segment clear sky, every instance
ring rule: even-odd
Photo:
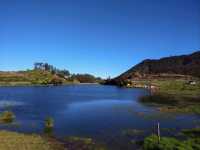
[[[109,76],[114,77],[125,71],[142,60],[148,58],[159,58],[165,56],[184,54],[190,53],[200,49],[200,0],[0,0],[0,70],[21,70],[31,68],[34,62],[47,62],[61,69],[65,68],[74,73],[90,73],[98,76],[105,77]]]

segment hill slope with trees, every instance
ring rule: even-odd
[[[25,85],[57,85],[71,83],[98,83],[102,81],[102,79],[89,74],[71,74],[68,70],[64,69],[62,70],[57,68],[52,65],[50,65],[47,63],[35,63],[33,69],[24,71],[15,71],[6,72],[0,71],[0,85],[5,86]]]
[[[106,82],[112,84],[116,84],[124,80],[138,80],[142,79],[169,78],[191,77],[195,77],[200,78],[200,50],[196,52],[189,55],[174,56],[162,58],[157,60],[153,59],[147,59],[138,64],[119,76],[115,78],[108,81]]]

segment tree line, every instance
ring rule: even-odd
[[[34,70],[47,71],[54,75],[58,76],[59,77],[68,81],[76,81],[82,83],[93,83],[100,82],[104,81],[99,77],[96,77],[90,74],[71,74],[69,70],[65,69],[61,69],[63,70],[57,68],[52,65],[51,65],[47,63],[37,62],[35,63],[34,64]]]

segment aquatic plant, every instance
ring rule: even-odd
[[[52,128],[54,127],[54,122],[53,118],[49,117],[45,120],[45,127]]]
[[[54,122],[53,118],[49,117],[45,119],[45,123],[44,130],[45,133],[50,134],[53,132]]]
[[[12,123],[14,121],[15,117],[14,113],[11,111],[5,111],[1,113],[0,116],[0,122],[5,123]]]

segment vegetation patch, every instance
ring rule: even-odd
[[[49,117],[45,120],[44,133],[48,134],[52,134],[53,132],[54,122],[53,118]]]
[[[195,138],[200,137],[200,128],[195,128],[191,129],[184,129],[180,132],[183,134],[189,137]]]
[[[10,111],[5,111],[1,113],[0,116],[0,123],[12,123],[14,121],[15,117],[14,113]]]
[[[159,87],[159,93],[169,94],[174,95],[178,95],[179,97],[183,96],[184,97],[198,97],[200,94],[200,82],[198,80],[194,80],[195,84],[191,84],[192,81],[188,80],[178,79],[171,80],[165,79],[167,80],[154,80],[150,81],[156,86]]]
[[[145,138],[144,140],[143,149],[146,150],[200,150],[200,140],[199,138],[193,139],[189,139],[185,141],[181,141],[174,138],[168,137],[161,137],[160,142],[157,135],[152,135],[150,136]]]
[[[45,85],[57,85],[73,83],[100,83],[104,81],[100,78],[89,74],[69,74],[71,73],[67,70],[61,70],[47,63],[35,63],[34,65],[34,69],[24,71],[8,72],[4,72],[0,71],[0,86],[16,86]]]
[[[179,90],[177,90],[177,93],[175,91],[173,92],[177,94],[169,93],[159,92],[154,93],[148,96],[145,96],[140,98],[140,102],[141,102],[144,104],[150,105],[157,106],[159,111],[163,112],[167,112],[190,113],[200,114],[200,95],[195,94],[191,92],[191,94],[187,94],[190,92],[186,92],[186,93],[181,95],[179,92]]]
[[[64,150],[64,147],[58,142],[55,143],[55,142],[52,143],[46,139],[38,135],[27,135],[19,133],[6,131],[0,131],[0,149],[3,150]]]
[[[69,137],[65,139],[66,144],[69,149],[70,150],[106,150],[105,146],[100,144],[97,144],[97,143],[92,140],[94,139],[88,138],[73,137]]]

